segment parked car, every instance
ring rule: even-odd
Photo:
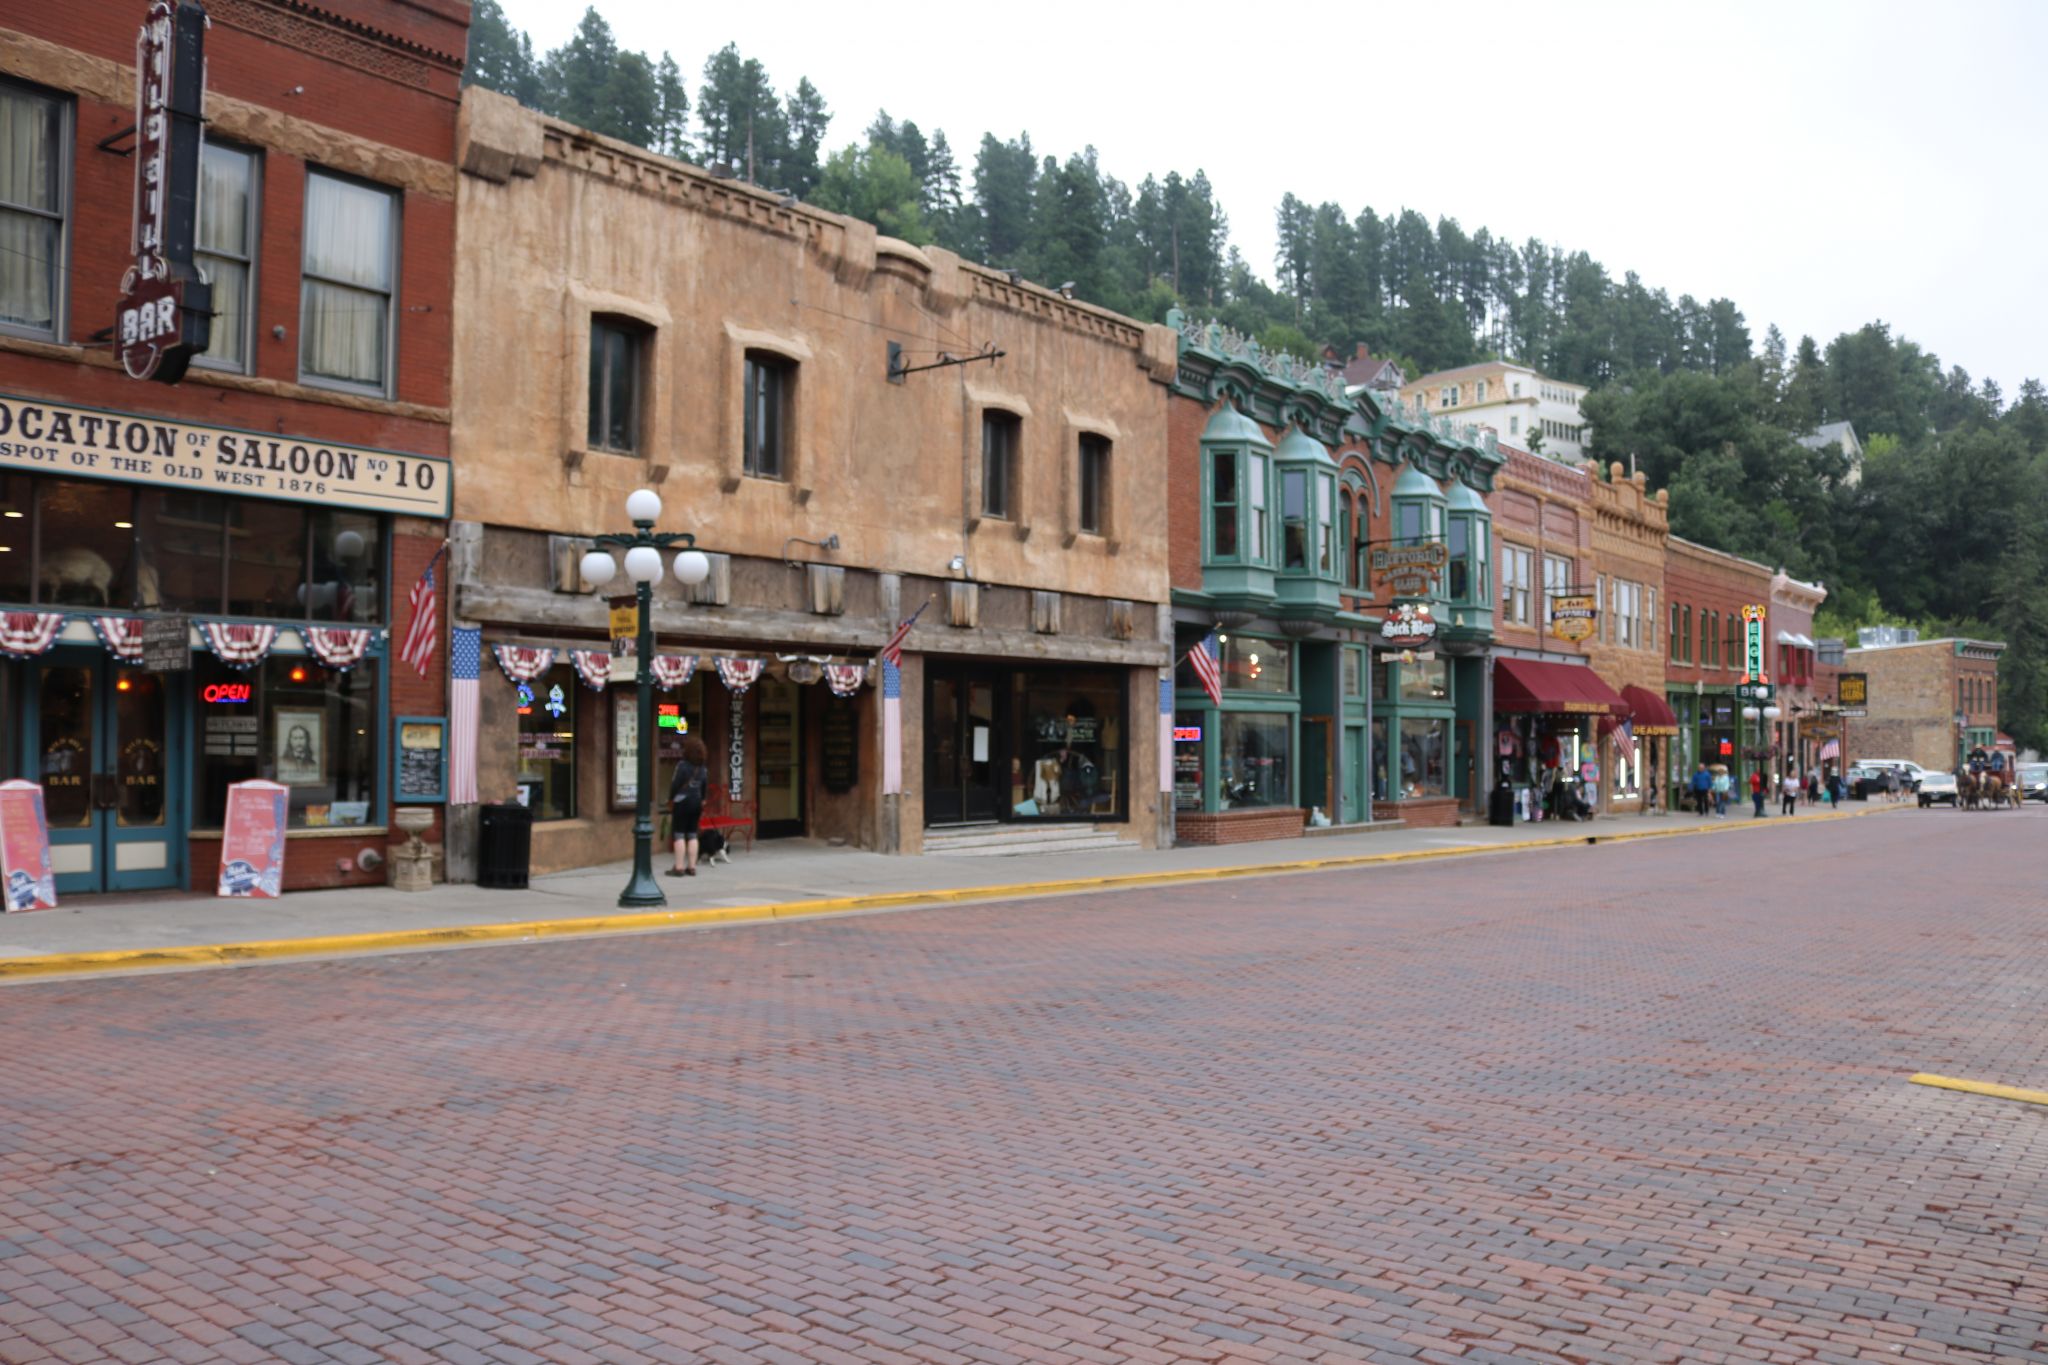
[[[1952,772],[1924,772],[1918,791],[1918,803],[1923,808],[1939,803],[1955,806],[1958,801],[1956,779]]]
[[[1859,763],[1848,768],[1843,775],[1843,789],[1846,796],[1856,800],[1868,800],[1874,795],[1882,793],[1884,789],[1882,772]]]
[[[1895,771],[1899,774],[1901,791],[1916,791],[1927,771],[1918,764],[1908,760],[1866,758],[1859,761],[1857,766],[1874,775],[1881,781],[1885,773]]]
[[[2048,763],[2018,764],[2017,777],[2025,800],[2048,803]]]

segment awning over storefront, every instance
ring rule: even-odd
[[[1679,732],[1676,718],[1664,697],[1648,689],[1635,685],[1626,685],[1621,692],[1622,700],[1632,709],[1633,731],[1636,735],[1675,735]]]
[[[1581,665],[1501,657],[1495,664],[1495,710],[1503,712],[1628,716],[1630,707],[1591,668]]]

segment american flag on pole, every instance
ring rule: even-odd
[[[478,799],[479,678],[481,651],[479,627],[456,627],[451,631],[450,670],[449,801],[453,804],[476,804]]]
[[[1613,733],[1616,750],[1624,763],[1634,763],[1636,756],[1636,746],[1633,735],[1633,718],[1623,721]]]
[[[902,646],[909,633],[923,612],[930,604],[929,598],[925,603],[920,605],[915,612],[901,622],[882,649],[881,655],[885,663],[900,668],[902,661]]]
[[[438,642],[438,595],[436,568],[446,548],[445,542],[429,562],[418,581],[413,586],[409,599],[413,614],[402,643],[400,658],[424,677]]]
[[[1839,760],[1841,751],[1839,741],[1831,738],[1822,745],[1817,756],[1820,761]]]
[[[902,790],[901,676],[898,664],[890,660],[885,652],[882,665],[883,762],[882,789],[883,795],[900,794]]]
[[[1217,650],[1217,632],[1213,631],[1189,652],[1187,658],[1201,685],[1213,704],[1222,705],[1222,678]]]

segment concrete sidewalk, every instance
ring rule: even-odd
[[[1874,805],[1757,820],[1733,809],[1725,820],[1682,814],[1601,818],[1592,822],[1426,829],[1399,828],[1217,847],[991,857],[888,857],[798,840],[764,843],[690,879],[661,877],[667,910],[622,912],[615,903],[630,871],[626,863],[537,877],[524,893],[448,884],[419,894],[379,887],[296,893],[275,901],[222,899],[200,894],[78,898],[50,911],[0,915],[0,981],[62,974],[441,946],[461,943],[660,928],[1169,884],[1177,881],[1326,870],[1416,859],[1819,823],[1907,807]]]

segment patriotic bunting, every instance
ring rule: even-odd
[[[721,657],[715,660],[716,669],[722,682],[734,696],[739,696],[751,687],[761,676],[765,662],[758,658],[727,658]]]
[[[308,649],[322,665],[340,672],[348,671],[365,657],[374,638],[374,631],[369,628],[348,628],[314,627],[302,632]]]
[[[663,691],[672,691],[687,684],[696,671],[697,661],[696,656],[655,654],[651,662],[654,681]]]
[[[28,658],[41,655],[52,647],[65,619],[65,613],[7,612],[0,619],[0,652],[15,658]]]
[[[232,669],[247,670],[267,657],[275,643],[279,627],[272,625],[218,622],[200,622],[199,627],[204,641],[217,657]]]
[[[569,656],[576,672],[585,685],[595,691],[604,691],[609,685],[612,655],[606,650],[570,650]]]
[[[142,653],[143,620],[139,617],[97,616],[92,618],[92,623],[104,646],[121,661],[133,663],[140,660]]]
[[[833,693],[842,697],[851,696],[857,693],[865,680],[865,666],[857,664],[826,663],[824,667],[824,678]]]
[[[515,684],[532,681],[547,671],[555,662],[556,650],[551,647],[531,647],[503,644],[492,645],[493,654],[506,679]]]

